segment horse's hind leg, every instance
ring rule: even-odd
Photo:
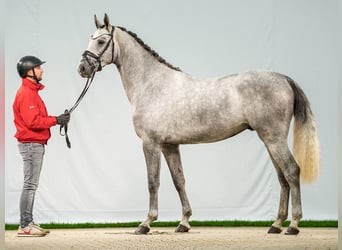
[[[281,185],[281,199],[280,201],[278,218],[273,225],[273,227],[278,227],[280,230],[281,223],[286,219],[287,215],[288,204],[289,196],[288,192],[289,188],[291,193],[292,211],[292,218],[290,226],[285,234],[290,235],[294,235],[299,233],[298,226],[299,222],[302,217],[301,197],[300,190],[300,178],[299,180],[300,171],[299,167],[293,157],[287,145],[286,141],[281,142],[277,142],[269,143],[265,142],[267,148],[269,152],[274,163],[278,173],[278,177]]]
[[[277,172],[279,182],[281,187],[280,196],[279,209],[277,219],[272,225],[272,226],[267,233],[276,234],[282,233],[281,232],[282,223],[287,219],[288,215],[288,207],[290,191],[290,187],[277,163],[273,160],[271,153],[270,155],[273,163]]]
[[[179,150],[179,145],[164,144],[162,150],[163,153],[169,167],[175,187],[178,192],[181,201],[182,207],[182,212],[183,216],[181,221],[179,225],[175,231],[178,232],[188,232],[190,228],[189,219],[192,213],[192,212],[187,196],[185,189],[185,180],[182,167],[180,155]]]

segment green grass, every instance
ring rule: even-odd
[[[124,223],[79,223],[75,224],[59,223],[41,224],[42,228],[53,229],[64,229],[87,228],[104,228],[127,227],[137,227],[141,222],[126,222]],[[194,227],[196,226],[211,227],[268,227],[272,225],[273,221],[242,221],[237,220],[233,221],[190,221],[190,225]],[[299,227],[329,227],[338,228],[338,221],[336,220],[315,221],[311,220],[304,221],[300,221]],[[150,226],[155,227],[176,227],[180,222],[172,221],[174,222],[155,222]],[[17,230],[19,225],[15,224],[6,224],[5,227],[6,230]],[[283,223],[283,227],[287,227],[291,222],[287,221]]]

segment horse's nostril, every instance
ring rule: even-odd
[[[79,71],[83,73],[85,71],[85,67],[83,65],[79,67]]]

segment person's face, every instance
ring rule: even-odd
[[[35,76],[34,75],[34,72],[36,76],[39,82],[40,81],[42,80],[43,71],[44,72],[41,66],[39,66],[41,65],[37,66],[34,68],[28,71],[27,75],[31,77]]]

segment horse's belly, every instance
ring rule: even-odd
[[[207,143],[214,142],[226,139],[235,135],[250,127],[246,124],[240,124],[232,127],[226,127],[225,129],[221,128],[214,127],[205,129],[188,127],[186,128],[175,130],[172,132],[170,131],[160,138],[164,138],[163,143],[178,144],[190,144]]]
[[[218,112],[213,112],[186,112],[182,113],[181,111],[173,112],[145,112],[141,115],[136,113],[133,117],[134,126],[139,137],[143,140],[152,140],[160,143],[181,144],[187,144],[208,143],[223,140],[233,136],[250,127],[241,113],[235,114],[229,110],[225,110],[225,112],[222,111]],[[177,117],[173,115],[177,113]]]

